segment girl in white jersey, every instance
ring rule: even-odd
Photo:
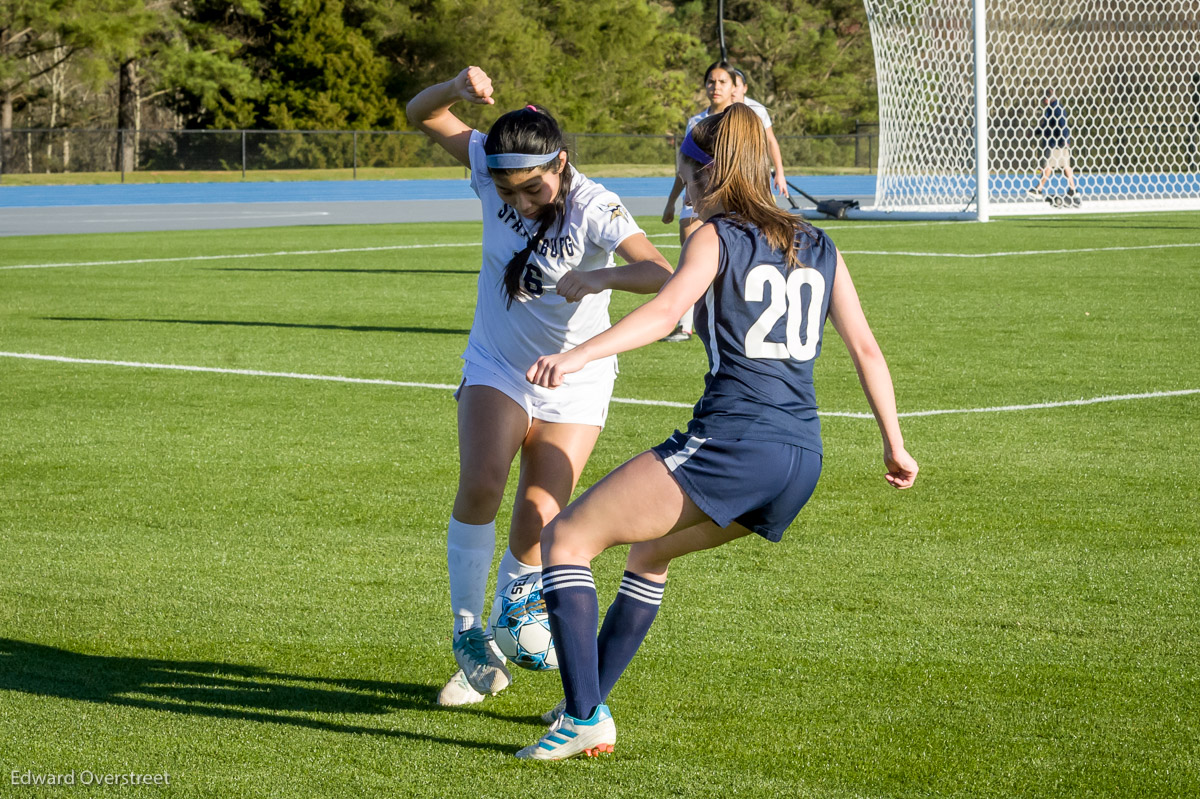
[[[483,204],[483,255],[474,320],[464,355],[463,379],[457,392],[460,474],[447,540],[451,604],[455,616],[454,653],[460,669],[438,695],[440,704],[458,705],[476,702],[507,687],[512,677],[483,624],[487,581],[495,552],[495,521],[513,458],[520,452],[521,462],[507,548],[499,568],[497,590],[518,576],[540,571],[539,533],[569,499],[605,421],[616,370],[615,359],[599,359],[556,392],[533,386],[523,378],[528,365],[542,353],[567,350],[609,327],[608,299],[611,289],[653,294],[669,276],[672,269],[628,214],[617,196],[571,169],[559,126],[544,110],[530,106],[502,115],[485,135],[467,126],[449,110],[456,101],[494,105],[492,82],[480,67],[467,67],[454,79],[425,89],[407,104],[408,119],[471,171],[471,185]],[[615,267],[612,252],[619,253],[628,264]]]
[[[761,103],[746,96],[748,84],[745,74],[739,69],[733,68],[732,73],[734,83],[732,93],[732,102],[745,104],[754,111],[764,126],[768,148],[774,169],[773,182],[776,190],[780,196],[785,198],[789,197],[787,180],[784,171],[780,147],[773,130],[773,125],[766,107]]]

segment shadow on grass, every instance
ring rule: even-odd
[[[468,335],[470,330],[462,329],[416,327],[391,327],[344,325],[246,321],[133,318],[79,317],[67,317],[54,316],[40,318],[44,321],[149,323],[212,326],[262,327],[293,329],[334,330],[357,332],[410,333],[423,334]]]
[[[403,730],[317,718],[322,714],[345,716],[356,715],[377,717],[400,712],[458,712],[517,722],[537,721],[536,717],[512,717],[473,708],[444,709],[435,704],[437,688],[422,684],[313,677],[278,673],[252,666],[196,661],[177,661],[82,654],[39,644],[0,638],[0,691],[15,691],[33,695],[212,718],[262,722],[330,732],[425,741],[455,746],[510,753],[512,746],[409,732]]]

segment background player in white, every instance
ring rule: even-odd
[[[487,581],[495,550],[495,521],[513,458],[521,453],[519,477],[506,551],[499,568],[497,589],[517,576],[539,570],[539,533],[568,501],[605,421],[616,370],[616,359],[600,359],[555,392],[528,384],[523,373],[539,354],[573,347],[607,328],[610,290],[654,293],[668,277],[672,268],[627,213],[617,196],[572,169],[558,124],[544,110],[531,106],[502,115],[483,136],[449,111],[454,102],[494,105],[492,81],[481,68],[468,67],[452,80],[426,88],[407,104],[408,119],[471,171],[471,185],[483,205],[483,255],[475,314],[466,350],[462,383],[457,393],[460,475],[447,538],[450,593],[455,622],[453,650],[460,669],[438,695],[440,704],[469,704],[506,688],[512,678],[483,624]],[[612,252],[619,254],[628,264],[615,267]]]
[[[788,188],[783,166],[780,147],[773,131],[773,126],[767,109],[759,102],[746,98],[747,81],[744,72],[721,60],[710,66],[705,75],[705,88],[710,100],[710,106],[688,120],[685,135],[701,120],[722,111],[733,103],[744,103],[758,115],[766,131],[771,160],[774,167],[774,186],[782,197],[788,197]],[[679,220],[680,245],[702,224],[686,196]],[[678,342],[689,340],[694,330],[693,309],[687,308],[675,329],[665,337],[664,341]],[[682,190],[683,184],[678,174],[662,217],[664,224],[669,224],[673,217],[675,203]],[[726,101],[726,78],[729,82],[728,97]]]
[[[774,186],[779,195],[785,198],[789,196],[788,187],[783,165],[780,147],[777,139],[773,131],[773,125],[768,111],[764,105],[756,100],[747,97],[748,82],[744,73],[739,69],[734,68],[732,72],[734,82],[732,97],[734,103],[743,103],[756,113],[764,127],[769,151],[774,170]]]
[[[704,77],[705,92],[710,102],[709,107],[688,119],[685,129],[685,137],[697,123],[711,115],[723,111],[733,102],[734,68],[724,60],[709,65]],[[685,196],[679,219],[679,238],[681,247],[702,222],[695,213],[689,198]],[[662,340],[672,342],[687,341],[691,337],[693,329],[693,308],[686,308],[676,326]],[[662,223],[670,224],[674,218],[676,202],[685,189],[681,177],[677,174],[662,216]]]
[[[765,131],[751,109],[736,103],[722,114],[699,123],[682,144],[679,169],[704,225],[687,241],[678,270],[656,296],[601,334],[573,350],[541,357],[526,373],[530,382],[553,387],[594,359],[642,346],[670,328],[684,307],[705,298],[698,308],[698,331],[708,353],[710,369],[688,430],[621,465],[568,506],[542,533],[543,585],[565,693],[564,711],[541,740],[517,753],[520,758],[553,760],[613,750],[617,732],[604,698],[639,647],[657,611],[671,559],[720,545],[753,532],[776,542],[810,497],[820,472],[822,447],[811,373],[827,315],[846,344],[882,436],[885,479],[897,489],[913,486],[919,467],[903,446],[890,372],[867,322],[844,261],[826,234],[777,207],[769,189]],[[605,548],[630,543],[625,576],[597,639],[598,607],[590,563]]]

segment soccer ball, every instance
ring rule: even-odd
[[[500,601],[490,622],[491,631],[500,650],[510,661],[523,668],[537,671],[558,669],[557,658],[550,630],[549,618],[542,592],[542,585],[540,572],[517,577],[504,588],[500,595]]]

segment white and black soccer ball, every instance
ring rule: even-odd
[[[490,621],[490,627],[496,644],[508,660],[523,668],[538,671],[558,669],[557,658],[550,630],[549,617],[543,596],[540,572],[517,577],[504,588],[500,595],[500,600]]]

